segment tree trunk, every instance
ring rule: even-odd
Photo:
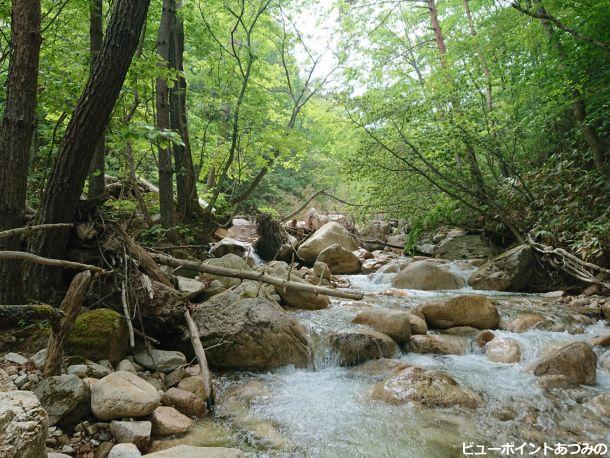
[[[442,31],[438,18],[437,10],[436,5],[434,0],[427,0],[429,13],[431,21],[431,25],[434,32],[435,41],[436,41],[439,52],[441,55],[442,60],[446,54],[446,48]]]
[[[174,43],[172,57],[172,65],[180,73],[170,94],[171,118],[172,129],[179,133],[184,145],[174,144],[174,152],[176,175],[178,210],[186,221],[193,221],[201,211],[196,187],[197,179],[193,163],[188,126],[188,118],[186,102],[187,84],[183,74],[184,68],[183,64],[184,46],[184,22],[180,15],[176,13],[173,28]],[[181,2],[177,6],[177,10],[182,7]]]
[[[58,157],[43,197],[39,218],[41,224],[72,222],[77,211],[79,198],[83,188],[95,149],[95,143],[90,140],[101,136],[110,119],[114,106],[122,87],[133,56],[139,41],[140,33],[146,17],[150,0],[115,0],[114,7],[102,48],[93,66],[93,70],[68,126],[58,153]],[[33,252],[45,257],[62,258],[68,241],[68,230],[57,233],[40,233],[32,243]],[[35,265],[30,271],[30,285],[34,297],[46,297],[50,288],[61,283],[61,269],[51,269]]]
[[[105,192],[105,135],[102,133],[95,145],[94,153],[90,169],[88,195],[89,199],[95,198]],[[103,0],[90,0],[90,48],[91,70],[92,72],[95,60],[101,50],[103,42]]]
[[[60,375],[63,359],[63,354],[64,344],[72,329],[76,319],[79,314],[93,277],[90,271],[80,273],[75,276],[65,297],[60,306],[60,310],[64,313],[64,316],[57,325],[51,327],[51,334],[48,341],[47,350],[43,373],[45,377]]]
[[[12,35],[12,46],[3,115],[0,127],[0,231],[23,226],[26,199],[27,177],[27,169],[34,128],[37,84],[41,38],[40,23],[41,17],[39,0],[13,1],[11,25]],[[22,284],[21,263],[17,261],[0,261],[0,304],[25,303],[25,294]],[[19,250],[19,236],[14,236],[0,241],[0,250]]]
[[[173,173],[172,168],[171,150],[164,139],[158,146],[159,189],[161,224],[164,228],[174,227]],[[170,65],[170,46],[173,41],[172,32],[175,14],[175,0],[163,0],[163,6],[157,40],[157,52],[163,61],[161,65],[165,71]],[[156,81],[156,124],[159,131],[171,129],[170,119],[169,86],[166,79],[159,77]]]

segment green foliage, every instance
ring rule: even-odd
[[[196,173],[199,196],[208,201],[218,196],[213,205],[218,215],[260,211],[284,216],[319,189],[325,189],[361,206],[347,207],[327,198],[318,198],[314,204],[329,209],[349,209],[360,223],[380,213],[406,219],[410,228],[406,251],[412,252],[419,235],[439,225],[459,225],[469,229],[481,229],[508,243],[512,241],[509,229],[573,251],[584,259],[608,263],[610,250],[608,205],[609,179],[596,169],[589,139],[591,132],[607,145],[610,128],[610,52],[555,27],[550,37],[541,21],[523,14],[503,2],[469,1],[475,34],[468,24],[463,0],[437,1],[447,53],[440,57],[430,26],[429,11],[412,2],[370,2],[359,0],[323,2],[286,0],[272,1],[259,14],[260,0],[218,0],[185,2],[178,13],[184,21],[186,37],[184,71],[169,70],[160,64],[156,44],[162,1],[152,0],[145,32],[106,132],[107,174],[126,179],[132,172],[157,184],[157,148],[189,145]],[[43,0],[43,30],[36,130],[28,178],[28,201],[36,208],[51,173],[59,145],[89,73],[89,4],[86,0],[68,1],[60,11],[55,0]],[[583,36],[610,43],[610,0],[582,1],[543,0],[547,11]],[[172,88],[180,75],[187,79],[188,138],[155,127],[155,80],[164,77]],[[0,76],[7,74],[11,15],[5,1],[0,8]],[[122,198],[104,204],[112,218],[130,218],[139,208],[134,200]],[[153,244],[164,237],[164,231],[155,226],[142,232],[142,239]],[[574,119],[574,101],[580,97],[587,111],[584,123]],[[159,212],[157,198],[151,192],[143,196],[152,215]],[[316,21],[329,32],[320,39],[310,30]],[[180,237],[191,241],[194,236],[186,226],[177,226]],[[246,198],[240,199],[261,172],[264,177]],[[5,84],[0,84],[0,102],[5,99]],[[485,96],[490,89],[493,104],[489,107]],[[326,55],[320,41],[329,41]]]

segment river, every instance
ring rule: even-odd
[[[239,447],[253,456],[370,457],[442,457],[463,456],[463,444],[499,448],[504,444],[552,444],[584,441],[610,444],[610,420],[597,412],[589,401],[597,395],[610,392],[610,373],[598,364],[597,385],[545,392],[527,369],[545,350],[576,341],[589,341],[596,335],[610,333],[610,328],[603,322],[592,322],[573,312],[558,309],[539,295],[474,291],[468,287],[451,291],[392,290],[391,285],[392,274],[372,274],[343,277],[352,287],[367,292],[364,300],[355,304],[335,299],[328,309],[316,311],[295,310],[289,312],[310,329],[313,359],[309,369],[282,368],[269,373],[232,373],[218,376],[218,400],[214,420],[202,420],[183,442],[203,446],[222,445]],[[459,408],[430,409],[407,404],[396,406],[369,399],[368,393],[373,385],[388,375],[338,366],[336,356],[325,346],[323,337],[331,331],[360,327],[351,323],[358,311],[373,308],[407,310],[425,301],[462,294],[481,294],[489,296],[495,303],[504,323],[522,312],[534,312],[542,315],[555,324],[554,331],[533,329],[518,333],[502,330],[493,331],[498,336],[515,339],[521,345],[522,357],[519,363],[505,364],[490,362],[473,342],[474,336],[464,337],[468,342],[464,355],[436,355],[398,352],[394,358],[447,373],[464,386],[473,390],[483,398],[484,406],[474,410]],[[450,263],[449,268],[467,278],[472,268],[463,262]],[[487,450],[487,456],[502,456],[501,452]],[[523,454],[527,455],[534,449],[526,448]]]

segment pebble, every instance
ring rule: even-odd
[[[13,379],[16,386],[19,388],[23,387],[27,381],[28,378],[29,377],[25,374],[18,376]]]
[[[32,373],[28,375],[28,381],[33,383],[35,384],[39,383],[40,379],[40,378],[37,374],[33,373]]]
[[[75,453],[75,451],[73,447],[69,445],[64,445],[61,450],[61,452],[67,454],[71,454]]]

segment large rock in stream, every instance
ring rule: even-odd
[[[371,398],[393,404],[415,403],[426,407],[439,408],[458,406],[470,408],[477,408],[482,402],[481,398],[471,390],[461,387],[453,378],[443,373],[414,366],[404,369],[395,375],[373,386]]]
[[[221,258],[228,254],[232,254],[237,256],[241,258],[245,258],[248,253],[248,246],[244,243],[227,237],[221,240],[215,244],[210,248],[210,254],[216,258]]]
[[[200,305],[191,314],[197,326],[204,347],[209,348],[206,353],[211,366],[218,369],[267,370],[292,364],[298,367],[305,367],[309,359],[308,339],[305,328],[275,303],[264,297],[266,287],[257,292],[257,284],[253,282],[245,282],[239,287],[218,295]]]
[[[280,297],[284,305],[290,307],[308,310],[318,310],[327,308],[330,304],[330,300],[327,296],[305,291],[300,291],[292,289],[285,289],[276,285],[275,291]],[[287,263],[282,261],[273,261],[262,269],[268,275],[284,279],[288,278],[289,267]],[[299,275],[301,273],[292,271],[290,277],[290,281],[298,283],[312,284]]]
[[[0,393],[0,457],[39,458],[46,456],[46,448],[45,444],[48,427],[48,416],[34,393],[27,391],[8,391]]]
[[[482,235],[457,235],[457,236],[445,238],[434,250],[434,255],[438,258],[451,260],[470,259],[488,259],[493,258],[496,252],[487,240]]]
[[[346,366],[352,366],[372,359],[387,358],[391,357],[396,353],[397,347],[396,343],[387,335],[373,330],[350,330],[348,331],[335,332],[327,337],[328,344],[332,352],[339,357],[339,365]]]
[[[581,384],[590,385],[595,385],[596,381],[597,356],[590,346],[584,342],[575,342],[553,350],[541,358],[533,365],[533,374],[540,378],[539,383],[548,387],[553,387],[576,386]]]
[[[348,251],[355,251],[358,247],[356,241],[352,235],[340,224],[332,221],[327,223],[315,232],[311,237],[301,244],[297,251],[298,255],[312,265],[321,252],[332,245],[338,244]]]
[[[533,249],[527,245],[521,245],[504,253],[483,265],[472,274],[468,279],[468,283],[472,288],[482,290],[509,291],[520,291],[524,290],[534,272],[534,263],[535,259]]]
[[[334,244],[323,250],[318,256],[316,261],[324,263],[328,266],[330,273],[334,275],[351,274],[356,274],[360,272],[361,267],[361,263],[358,257],[352,252],[347,250],[338,244]]]
[[[428,261],[417,261],[410,264],[391,280],[393,287],[403,289],[430,290],[445,290],[458,289],[466,286],[466,282],[462,278],[451,272]]]
[[[480,329],[493,329],[497,328],[500,322],[500,316],[494,304],[487,298],[483,296],[469,295],[465,295],[424,304],[417,308],[425,315],[426,322],[429,328],[434,329],[443,330],[455,327],[468,326]]]
[[[377,331],[385,334],[392,338],[396,343],[403,344],[408,342],[411,336],[411,314],[403,311],[385,310],[367,310],[359,313],[352,321],[354,323],[368,325]]]
[[[237,270],[251,270],[244,259],[235,254],[230,253],[218,258],[214,258],[204,261],[204,264],[216,267],[220,267]],[[241,284],[241,280],[237,278],[225,277],[217,276],[209,274],[200,274],[200,279],[209,281],[218,280],[227,288]]]

